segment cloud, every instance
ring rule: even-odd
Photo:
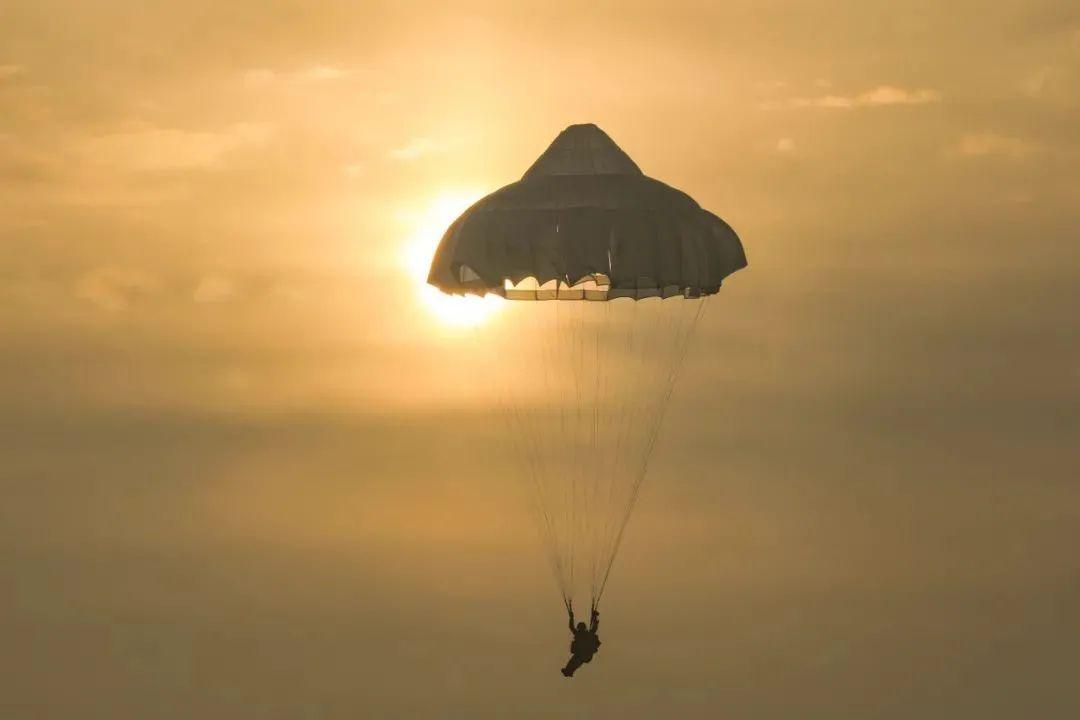
[[[941,98],[939,91],[928,89],[908,90],[888,85],[882,85],[857,95],[846,96],[840,95],[828,95],[813,97],[791,98],[784,101],[767,103],[763,105],[766,109],[793,108],[851,109],[862,107],[876,107],[898,105],[915,105],[939,102]]]
[[[80,277],[74,286],[74,295],[105,311],[118,312],[128,308],[141,299],[149,296],[160,290],[160,282],[157,277],[145,271],[133,268],[103,267],[92,270]]]
[[[22,75],[24,73],[24,69],[22,66],[13,64],[0,64],[0,82]]]
[[[244,72],[242,78],[245,84],[256,87],[288,83],[292,84],[329,82],[346,78],[353,74],[351,71],[338,67],[329,65],[315,65],[304,69],[284,72],[263,68],[253,68]]]
[[[319,65],[308,69],[301,75],[305,78],[314,81],[322,81],[335,80],[347,77],[349,73],[342,69],[331,66]]]
[[[789,83],[787,81],[779,80],[771,80],[769,81],[762,81],[755,83],[755,87],[759,90],[764,91],[782,90],[788,87]]]
[[[391,150],[389,154],[392,158],[397,160],[408,161],[416,159],[422,156],[446,151],[452,147],[454,143],[438,141],[428,137],[421,136],[409,140],[405,145]]]
[[[230,279],[220,276],[205,276],[199,282],[192,295],[194,301],[200,303],[218,303],[228,301],[234,297],[236,290],[234,284]]]
[[[1031,156],[1041,149],[1038,143],[1023,138],[1000,135],[990,132],[970,134],[963,136],[953,149],[956,154],[967,156],[997,156],[1021,159]]]
[[[1059,69],[1051,66],[1044,66],[1035,71],[1024,80],[1023,85],[1026,92],[1033,97],[1039,97],[1044,95],[1047,89],[1053,82],[1060,71]]]
[[[1074,102],[1080,88],[1080,74],[1075,67],[1064,65],[1049,65],[1041,67],[1025,78],[1023,82],[1023,90],[1030,97],[1037,100],[1070,103]]]
[[[50,155],[48,151],[35,147],[31,144],[23,142],[16,136],[0,133],[0,182],[14,180],[33,182],[48,179],[60,166],[59,160]]]
[[[91,164],[119,168],[139,172],[203,168],[218,165],[225,154],[239,147],[264,143],[273,133],[270,125],[250,123],[237,123],[220,132],[196,132],[172,128],[149,127],[97,136],[84,143],[80,149],[80,155]]]

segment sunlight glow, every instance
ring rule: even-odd
[[[430,314],[444,326],[464,328],[478,326],[490,318],[504,303],[503,298],[493,295],[482,297],[449,295],[428,284],[427,279],[431,259],[445,230],[459,215],[481,196],[483,192],[456,191],[439,194],[420,212],[406,214],[404,218],[414,230],[404,250],[403,262],[409,275],[415,282],[421,302]]]

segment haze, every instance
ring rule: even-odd
[[[1075,2],[664,2],[172,2],[8,0],[0,8],[0,490],[0,714],[14,718],[896,718],[1066,718],[1080,715],[1080,492],[1079,181],[1080,19]],[[492,399],[477,387],[464,344],[492,318],[443,304],[422,287],[426,255],[458,210],[521,174],[565,125],[596,122],[650,175],[684,190],[739,231],[751,262],[712,300],[676,389],[646,487],[604,599],[604,650],[570,682],[557,672],[566,659],[565,618],[515,478]]]

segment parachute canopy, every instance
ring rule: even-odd
[[[688,195],[648,176],[595,124],[583,124],[566,127],[519,181],[506,186],[475,203],[448,228],[434,256],[428,282],[449,294],[499,294],[511,299],[577,299],[600,300],[680,295],[694,297],[716,293],[723,279],[747,264],[741,243],[729,224],[702,208]],[[556,280],[554,291],[545,291],[542,286]],[[533,286],[515,287],[531,277]]]
[[[519,474],[533,497],[538,527],[565,605],[587,590],[594,608],[603,593],[650,462],[670,396],[707,298],[717,292],[723,279],[747,264],[741,243],[731,227],[683,193],[649,177],[598,127],[587,123],[566,128],[520,180],[493,193],[473,205],[448,228],[434,256],[428,281],[449,294],[495,294],[517,300],[612,300],[626,297],[640,302],[584,302],[516,303],[468,341],[469,347],[489,351],[490,368],[476,376],[499,392],[505,427],[520,460]]]

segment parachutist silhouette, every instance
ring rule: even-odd
[[[584,622],[578,622],[575,627],[574,617],[572,609],[568,608],[569,616],[569,628],[574,637],[570,646],[571,657],[567,664],[561,671],[564,676],[569,677],[583,664],[591,661],[601,644],[597,634],[599,619],[599,612],[593,607],[591,614],[591,624],[587,627]]]

